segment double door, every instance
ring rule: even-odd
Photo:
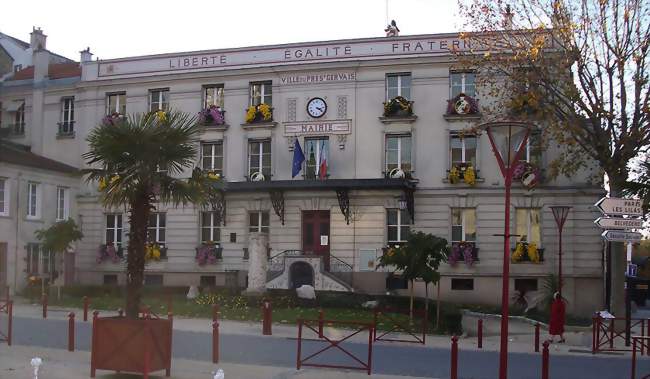
[[[302,249],[305,254],[316,255],[322,256],[325,270],[329,272],[330,262],[330,211],[302,211]]]

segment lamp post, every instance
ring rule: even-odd
[[[526,147],[530,130],[529,124],[520,122],[496,122],[484,124],[480,128],[486,130],[495,156],[502,175],[504,179],[505,192],[503,262],[502,289],[502,301],[500,347],[499,379],[507,379],[507,362],[508,346],[509,284],[510,240],[510,204],[511,188],[514,168]]]
[[[558,291],[561,298],[562,296],[562,237],[563,227],[566,220],[569,212],[571,208],[570,206],[550,206],[558,229],[559,237],[558,262]]]

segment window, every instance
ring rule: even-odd
[[[7,178],[0,178],[0,216],[9,216],[9,201],[10,197],[9,190],[9,182]]]
[[[118,278],[116,274],[107,274],[103,275],[103,284],[105,285],[114,286],[118,285]]]
[[[166,230],[166,213],[152,213],[149,215],[148,232],[148,236],[147,238],[148,242],[152,243],[154,242],[164,247],[166,238],[165,234]]]
[[[390,173],[394,169],[400,169],[405,172],[411,172],[411,134],[406,135],[386,135],[385,149],[386,173]]]
[[[157,274],[146,274],[144,280],[144,285],[147,286],[158,286],[158,287],[163,285],[163,275]]]
[[[450,139],[451,166],[462,166],[470,164],[476,169],[477,145],[477,135],[471,135],[451,134]]]
[[[106,226],[105,243],[113,243],[116,249],[121,246],[122,242],[122,232],[123,228],[122,221],[122,214],[106,214]]]
[[[62,99],[61,104],[61,121],[59,124],[59,129],[58,131],[59,135],[69,135],[73,134],[74,130],[74,97],[67,97]]]
[[[119,93],[113,93],[107,95],[107,107],[106,114],[109,115],[116,113],[122,115],[126,115],[126,93],[123,92]]]
[[[476,208],[452,208],[451,212],[452,221],[451,225],[452,233],[451,239],[452,243],[465,242],[476,242]]]
[[[401,96],[409,100],[411,96],[410,90],[411,90],[411,73],[400,73],[398,74],[387,74],[386,79],[386,91],[387,100],[393,99],[398,96]]]
[[[149,111],[160,111],[158,110],[166,111],[168,108],[168,101],[169,89],[157,89],[149,91]]]
[[[55,266],[56,261],[54,255],[52,251],[47,251],[47,252],[40,248],[41,265],[43,274],[55,274],[56,271]]]
[[[14,118],[14,123],[12,133],[16,135],[23,135],[25,131],[25,104],[22,100],[16,111]]]
[[[203,276],[200,276],[200,287],[203,288],[211,288],[216,286],[216,276],[212,275],[208,276],[201,275]]]
[[[210,86],[205,86],[203,89],[203,108],[205,109],[211,106],[217,106],[223,109],[224,105],[224,85],[212,85]]]
[[[223,144],[220,140],[219,142],[204,143],[201,145],[202,157],[202,161],[201,165],[203,170],[210,170],[222,175],[223,165]]]
[[[538,289],[538,280],[536,279],[529,279],[525,278],[527,279],[515,279],[514,283],[515,287],[515,290],[518,291],[523,294],[533,291],[537,291]]]
[[[450,75],[450,98],[454,98],[462,93],[467,96],[474,98],[476,97],[475,78],[476,74],[473,72],[451,72]]]
[[[519,235],[518,240],[524,242],[535,243],[539,249],[541,245],[541,213],[539,208],[516,208],[516,234]]]
[[[65,220],[69,218],[69,189],[64,187],[57,187],[56,200],[56,220],[58,221]]]
[[[452,278],[451,281],[451,289],[454,290],[468,290],[470,291],[474,289],[474,281],[475,280],[471,279]]]
[[[406,210],[394,209],[387,209],[387,223],[388,245],[396,245],[405,242],[410,231],[410,216]]]
[[[40,218],[41,214],[40,203],[40,184],[29,181],[27,191],[28,189],[27,200],[27,218],[36,219]]]
[[[39,275],[40,250],[40,245],[33,243],[28,243],[26,251],[26,271],[28,275]]]
[[[327,137],[321,137],[319,138],[305,138],[305,147],[306,155],[305,168],[306,166],[305,175],[305,179],[314,179],[320,177],[321,169],[324,169],[323,178],[327,177],[328,165],[327,159],[328,153],[329,141]]]
[[[216,212],[201,212],[201,242],[206,243],[211,241],[214,242],[220,242],[220,226],[217,222]]]
[[[272,81],[266,81],[262,82],[250,82],[250,101],[249,105],[258,105],[262,103],[268,104],[270,107],[272,104]]]
[[[269,211],[258,211],[249,213],[249,232],[256,232],[269,233]]]
[[[258,172],[268,178],[271,174],[271,140],[249,140],[249,177]]]

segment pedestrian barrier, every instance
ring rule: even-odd
[[[604,351],[632,351],[631,347],[625,344],[626,340],[625,335],[625,318],[602,318],[598,313],[593,317],[592,332],[592,354]],[[640,336],[644,337],[650,335],[650,319],[631,319],[630,329],[640,328]],[[619,344],[622,343],[626,348]]]
[[[262,308],[263,324],[263,335],[272,335],[272,308],[271,304],[269,300],[265,299],[262,304]]]
[[[331,320],[322,320],[298,319],[298,328],[297,351],[296,368],[299,369],[303,366],[326,368],[335,368],[366,371],[369,376],[372,370],[372,354],[373,334],[374,324],[366,323]],[[348,331],[349,334],[338,339],[332,339],[323,333],[322,339],[310,340],[310,342],[317,343],[327,342],[327,346],[303,358],[302,356],[303,336],[303,328],[310,330],[317,335],[319,334],[318,326],[321,321],[329,325],[341,325],[353,329]],[[342,343],[367,330],[368,332],[368,337],[367,360],[358,357],[344,347]],[[338,349],[356,363],[356,365],[342,365],[317,362],[314,361],[315,357],[333,348]]]
[[[631,375],[631,379],[636,379],[636,369],[637,351],[640,351],[640,355],[644,355],[644,353],[650,356],[650,336],[631,336],[632,344],[632,354]],[[641,379],[645,379],[650,378],[650,373],[641,377]]]
[[[0,342],[7,342],[7,346],[11,346],[12,342],[12,332],[13,310],[13,301],[7,299],[6,301],[0,302]]]
[[[400,310],[386,307],[374,310],[374,332],[373,341],[405,342],[425,344],[427,329],[427,321],[428,315],[426,310],[413,310],[413,319],[409,318],[406,320],[398,320],[395,316],[400,314],[410,316],[410,310]],[[378,335],[377,329],[380,324],[388,325],[388,329],[383,331]],[[396,338],[390,338],[396,333],[401,333],[410,339]],[[415,321],[417,317],[421,318],[419,322]]]

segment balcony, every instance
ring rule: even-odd
[[[413,101],[410,101],[400,95],[388,101],[383,103],[383,114],[379,118],[382,123],[387,124],[399,122],[404,123],[412,123],[418,118],[413,112]]]
[[[65,122],[61,122],[57,123],[58,127],[57,138],[60,139],[70,138],[74,138],[75,135],[74,128],[75,121],[67,121]]]
[[[246,109],[245,119],[245,123],[241,124],[244,129],[269,128],[273,128],[278,124],[273,119],[273,108],[267,104],[263,103],[258,105],[252,105]]]

